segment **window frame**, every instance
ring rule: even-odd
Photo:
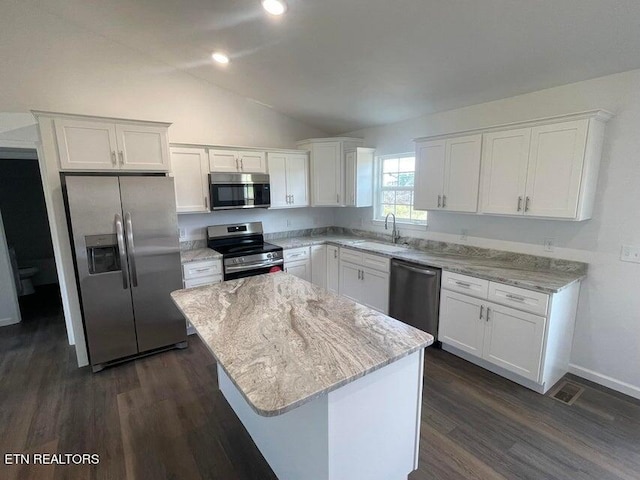
[[[415,152],[403,152],[403,153],[383,155],[376,156],[374,164],[374,190],[373,215],[372,224],[384,225],[384,219],[381,214],[382,208],[381,196],[383,190],[402,191],[412,191],[412,196],[415,192],[415,180],[413,187],[382,187],[383,164],[386,159],[416,158]],[[403,218],[396,219],[397,224],[410,229],[425,230],[428,224],[428,212],[427,217],[424,221],[413,221]],[[414,175],[416,170],[414,163]]]

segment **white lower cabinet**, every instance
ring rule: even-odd
[[[443,271],[438,338],[445,349],[541,393],[548,391],[568,370],[579,290],[579,282],[551,295]],[[484,283],[488,283],[488,288],[474,290],[465,286]]]
[[[289,249],[284,251],[284,271],[307,281],[311,281],[311,266],[310,247],[301,247],[299,248]]]
[[[485,333],[485,323],[480,319],[481,309],[484,314],[483,301],[466,295],[442,289],[441,296],[439,334],[439,340],[444,343],[449,344],[461,350],[480,357],[482,356]]]
[[[327,245],[326,273],[326,287],[328,291],[336,294],[340,293],[340,286],[339,282],[340,276],[340,266],[339,247],[331,245]]]
[[[186,263],[182,265],[182,272],[184,288],[191,288],[219,283],[223,281],[222,272],[222,260],[215,259],[213,260],[206,260]],[[196,333],[192,325],[187,320],[187,334],[191,335]]]
[[[487,303],[486,320],[486,327],[482,357],[488,361],[531,380],[537,381],[540,371],[546,318],[492,303]]]
[[[311,247],[311,282],[314,284],[323,288],[327,288],[327,245],[315,245]]]
[[[388,258],[347,249],[340,249],[339,290],[341,294],[361,304],[378,311],[387,314],[389,301],[389,272],[390,262]],[[375,268],[370,267],[375,264]]]

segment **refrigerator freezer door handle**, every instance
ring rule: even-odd
[[[129,256],[131,271],[131,279],[132,287],[137,287],[138,283],[135,253],[134,241],[132,224],[132,220],[130,212],[127,212],[125,215],[126,231],[127,245]]]
[[[120,259],[120,263],[122,275],[123,283],[123,289],[128,289],[128,278],[127,274],[126,253],[124,237],[123,232],[123,225],[121,216],[117,213],[115,216],[115,224],[117,236],[117,240]]]

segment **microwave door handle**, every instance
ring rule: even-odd
[[[124,237],[123,232],[123,225],[121,216],[117,213],[115,216],[115,224],[117,237],[117,241],[120,260],[120,264],[122,275],[123,289],[128,289],[128,281],[127,270],[126,253]]]
[[[138,283],[136,263],[136,258],[134,242],[132,222],[132,218],[130,212],[125,213],[126,233],[127,244],[130,262],[131,272],[131,282],[133,287],[137,287]]]

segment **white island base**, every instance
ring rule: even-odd
[[[218,378],[220,389],[276,475],[281,480],[406,480],[408,474],[417,468],[420,432],[424,349],[420,350],[311,401],[280,415],[269,417],[259,415],[252,409],[222,368],[218,365]]]

